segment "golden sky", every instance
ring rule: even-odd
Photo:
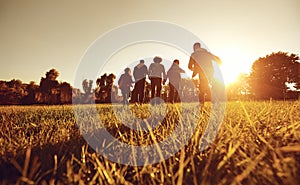
[[[179,1],[159,1],[155,0],[148,1],[144,0],[134,1],[130,0],[124,1],[80,1],[76,0],[34,1],[30,0],[22,1],[0,0],[0,59],[1,63],[0,74],[0,80],[20,79],[24,82],[35,81],[39,83],[41,77],[51,68],[56,68],[60,73],[59,80],[73,82],[76,70],[85,51],[98,37],[116,27],[132,22],[147,20],[156,20],[170,22],[181,26],[197,35],[208,47],[213,53],[221,57],[223,61],[224,78],[231,75],[236,75],[240,72],[249,72],[253,62],[257,59],[273,52],[282,51],[300,54],[300,14],[299,10],[300,0],[255,0],[243,1],[239,0]],[[123,67],[122,62],[116,66],[117,73]],[[181,60],[186,60],[183,56]]]

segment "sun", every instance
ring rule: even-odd
[[[234,64],[226,63],[224,62],[220,67],[220,69],[222,73],[225,85],[227,85],[236,81],[238,77],[241,72],[237,69],[237,66],[232,65]]]
[[[216,53],[215,54],[219,56],[222,61],[222,65],[221,63],[220,68],[222,74],[225,85],[227,85],[236,81],[238,77],[241,73],[249,73],[252,65],[252,61],[251,56],[244,52],[240,49],[238,48],[228,47],[228,48]]]

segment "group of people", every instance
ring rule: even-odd
[[[162,84],[163,86],[166,82],[168,78],[169,82],[169,101],[173,103],[177,101],[179,97],[178,92],[181,79],[181,73],[186,73],[183,69],[179,67],[179,60],[177,59],[174,60],[172,65],[166,74],[165,68],[163,64],[161,64],[163,58],[156,56],[153,60],[148,69],[146,65],[144,60],[140,60],[140,63],[134,67],[133,74],[134,80],[133,80],[130,68],[126,68],[121,76],[118,81],[118,84],[122,94],[124,106],[129,104],[128,100],[131,90],[132,84],[134,84],[135,93],[131,94],[133,95],[136,102],[142,104],[144,101],[145,91],[146,75],[149,79],[151,84],[151,98],[160,98],[161,96]],[[205,94],[210,93],[210,89],[209,84],[213,85],[214,80],[213,79],[214,70],[212,61],[216,61],[219,65],[222,61],[216,56],[212,54],[205,49],[201,48],[201,44],[198,42],[193,45],[194,52],[191,54],[189,62],[188,67],[193,72],[192,77],[193,79],[198,73],[199,79],[199,84],[196,84],[198,88],[199,94],[199,99],[200,103],[204,103],[205,99]]]

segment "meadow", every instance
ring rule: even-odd
[[[99,120],[95,120],[92,114],[85,115],[93,105],[29,106],[6,106],[0,107],[0,184],[7,184],[296,184],[300,181],[300,101],[267,101],[263,102],[247,101],[237,101],[235,102],[227,102],[224,119],[215,139],[205,150],[200,151],[198,146],[204,143],[200,139],[203,134],[211,115],[211,104],[207,102],[200,112],[193,103],[175,104],[169,104],[164,107],[151,108],[147,105],[139,106],[131,105],[126,110],[120,105],[114,108],[110,105],[96,105],[96,113],[99,117]],[[110,134],[119,141],[134,146],[146,146],[160,142],[171,136],[171,142],[175,144],[187,140],[184,147],[178,149],[175,154],[166,159],[161,159],[158,163],[139,166],[134,166],[122,164],[109,160],[87,144],[86,140],[104,129],[108,130]],[[132,113],[135,117],[143,119],[148,118],[147,128],[152,127],[148,132],[146,128],[138,130],[130,129],[122,123],[129,122],[132,118],[128,112]],[[78,118],[74,114],[74,108],[83,114],[82,119],[79,123]],[[191,138],[184,134],[180,134],[173,137],[172,132],[178,132],[177,128],[182,133],[191,133]],[[119,153],[110,153],[117,156],[126,155],[126,150]],[[154,156],[166,151],[162,146]],[[100,139],[96,141],[101,144],[107,142]],[[190,125],[196,121],[196,128]],[[100,119],[103,125],[96,124]],[[184,108],[184,113],[179,112]],[[157,117],[162,117],[161,121]]]

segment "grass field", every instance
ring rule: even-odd
[[[91,136],[105,128],[98,125],[92,116],[82,116],[83,121],[77,124],[72,105],[60,106],[14,106],[0,107],[0,183],[5,184],[139,184],[298,184],[300,176],[300,101],[288,102],[267,101],[269,102],[227,102],[225,114],[222,124],[217,136],[211,145],[203,151],[199,151],[198,147],[201,143],[200,139],[207,125],[210,115],[211,106],[207,102],[201,112],[190,104],[185,104],[186,108],[184,113],[180,113],[183,107],[178,104],[150,109],[149,105],[137,106],[131,105],[129,110],[123,110],[122,106],[118,106],[114,109],[109,105],[97,105],[97,113],[101,121],[110,134],[122,142],[134,146],[145,146],[162,141],[170,136],[174,144],[188,138],[185,134],[173,138],[172,133],[177,128],[184,133],[191,131],[191,136],[186,145],[169,158],[158,163],[141,166],[131,166],[112,162],[99,154],[87,144],[82,135]],[[148,118],[150,123],[146,126],[153,126],[153,130],[149,132],[142,130],[136,131],[124,126],[121,122],[130,122],[131,116],[125,111],[129,111],[138,118]],[[78,111],[91,109],[90,105],[77,106]],[[126,155],[126,151],[121,153],[111,153],[118,156]],[[197,124],[194,130],[190,125],[196,120]],[[161,120],[151,114],[160,115],[165,119]],[[158,148],[159,152],[164,152],[165,148]],[[121,115],[112,114],[116,110]],[[179,120],[183,120],[182,124],[178,124]],[[121,121],[117,117],[122,117]],[[99,140],[100,143],[105,141]],[[82,124],[86,122],[90,124]]]

